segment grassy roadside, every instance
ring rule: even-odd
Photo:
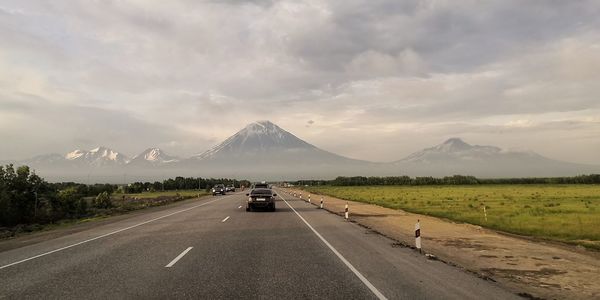
[[[98,220],[113,216],[124,214],[149,207],[161,206],[188,199],[208,195],[209,193],[205,191],[191,190],[182,190],[178,191],[147,192],[131,194],[115,194],[111,195],[113,207],[106,209],[93,209],[89,215],[79,218],[64,219],[53,223],[45,224],[36,224],[20,225],[10,228],[0,228],[0,240],[11,238],[42,231],[46,231],[75,225]],[[92,196],[87,202],[91,201]]]
[[[434,216],[456,221],[474,224],[500,231],[553,240],[584,246],[591,249],[600,250],[600,186],[596,185],[468,185],[464,186],[353,186],[349,187],[329,186],[318,186],[302,187],[308,191],[349,200],[378,205],[394,209],[400,209],[410,212]]]

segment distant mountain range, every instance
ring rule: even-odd
[[[427,176],[442,176],[458,174],[486,177],[564,176],[600,172],[600,166],[593,166],[556,161],[532,152],[507,151],[493,146],[470,145],[458,138],[452,138],[439,145],[416,152],[400,160],[389,163],[378,163],[348,158],[321,149],[302,140],[269,121],[260,121],[250,124],[226,140],[207,151],[188,158],[180,158],[168,155],[159,148],[149,148],[130,159],[125,155],[109,148],[101,147],[90,150],[75,150],[64,155],[56,154],[47,154],[14,163],[29,165],[50,180],[71,180],[82,181],[86,178],[95,182],[118,182],[140,180],[157,180],[171,176],[233,177],[271,180],[309,178],[330,178],[343,175],[387,176],[394,175]]]

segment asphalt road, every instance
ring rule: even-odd
[[[85,230],[0,253],[0,299],[36,299],[205,298],[209,299],[230,298],[294,299],[298,298],[343,299],[509,299],[518,297],[493,283],[441,262],[429,260],[412,250],[392,246],[392,241],[283,193],[277,204],[277,212],[246,212],[244,208],[245,194],[239,193],[226,196],[206,197],[135,215]]]

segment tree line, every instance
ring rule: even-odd
[[[136,182],[123,186],[126,193],[139,193],[145,191],[155,191],[190,190],[194,189],[201,190],[207,190],[218,184],[232,185],[236,187],[240,187],[242,186],[249,187],[251,183],[247,180],[241,180],[222,178],[212,178],[190,177],[183,177],[179,176],[177,177],[168,179],[163,181],[147,182]]]
[[[0,227],[10,227],[20,224],[44,224],[51,223],[61,220],[79,218],[93,215],[113,207],[112,200],[112,195],[116,193],[140,193],[146,191],[165,191],[199,189],[204,190],[209,189],[216,184],[221,183],[238,187],[242,185],[249,186],[251,182],[243,180],[205,178],[183,177],[170,178],[164,181],[146,182],[136,182],[126,185],[102,184],[94,184],[90,185],[72,182],[50,183],[31,171],[28,166],[21,166],[17,168],[10,164],[5,166],[0,166]]]
[[[415,177],[403,176],[371,177],[359,176],[345,177],[341,176],[331,180],[300,180],[293,183],[297,185],[321,185],[344,186],[392,185],[467,185],[490,184],[600,184],[600,174],[592,174],[588,175],[581,175],[570,177],[508,178],[477,178],[473,176],[456,175],[436,178],[437,177]]]

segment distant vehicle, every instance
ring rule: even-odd
[[[218,195],[218,194],[225,195],[226,193],[226,189],[224,185],[222,184],[217,184],[212,188],[212,192],[213,196]]]
[[[275,197],[278,195],[271,190],[272,189],[266,188],[255,188],[250,192],[245,195],[249,197],[247,204],[246,211],[252,211],[258,208],[266,209],[270,211],[276,211],[275,201]]]
[[[232,185],[228,185],[230,186],[226,186],[226,192],[235,192],[235,187]]]
[[[255,183],[254,185],[254,189],[257,189],[262,188],[269,189],[270,187],[268,183],[267,185],[267,183],[263,181],[264,182],[259,183]]]

